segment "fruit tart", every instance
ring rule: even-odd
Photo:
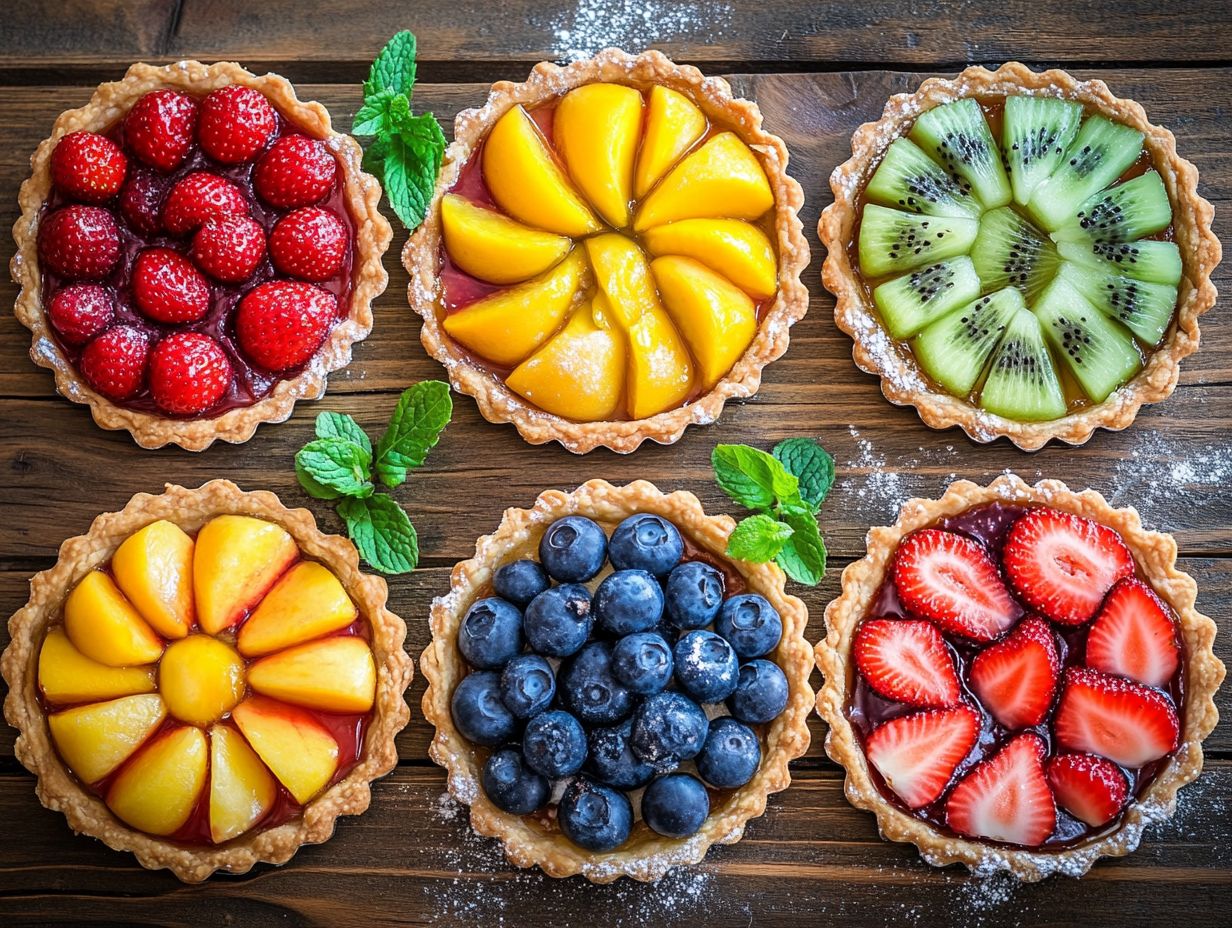
[[[801,601],[784,593],[785,577],[775,565],[735,562],[724,554],[735,521],[726,516],[707,516],[693,494],[663,494],[644,480],[620,488],[594,479],[570,493],[546,490],[531,509],[508,509],[496,532],[478,540],[474,557],[454,567],[450,592],[432,603],[432,641],[420,660],[428,685],[423,701],[425,718],[437,728],[429,753],[448,770],[449,792],[470,807],[474,831],[502,840],[508,860],[520,867],[539,866],[553,878],[578,875],[603,884],[623,876],[656,881],[672,867],[699,862],[712,844],[738,842],[749,819],[762,815],[769,795],[789,786],[788,764],[809,746],[811,648],[803,637],[808,614]]]
[[[37,794],[46,807],[63,812],[72,828],[131,853],[147,868],[168,868],[183,881],[198,882],[217,870],[242,873],[260,861],[283,864],[302,846],[329,839],[338,816],[363,813],[370,801],[370,783],[396,765],[394,738],[410,718],[403,696],[413,669],[402,648],[406,625],[386,608],[386,582],[360,572],[357,552],[346,538],[320,533],[309,511],[285,509],[271,492],[244,493],[229,481],[215,480],[195,490],[170,485],[158,496],[139,494],[121,511],[98,516],[87,534],[64,542],[56,566],[32,578],[30,601],[8,622],[12,641],[4,653],[5,717],[18,731],[15,755],[38,779]]]
[[[90,408],[96,422],[106,429],[127,429],[143,448],[173,444],[200,451],[218,439],[236,443],[248,440],[260,423],[285,421],[297,399],[322,396],[328,374],[348,364],[353,344],[367,336],[372,326],[371,304],[388,282],[381,260],[393,233],[378,211],[380,184],[360,169],[362,151],[354,140],[333,130],[323,105],[299,101],[291,84],[277,74],[253,75],[231,61],[211,65],[186,60],[163,68],[135,63],[121,81],[102,84],[84,107],[64,112],[32,157],[32,175],[21,187],[12,274],[19,287],[16,316],[32,333],[31,358],[54,372],[59,393]]]
[[[847,771],[846,795],[854,805],[874,812],[886,839],[914,843],[931,865],[964,864],[977,873],[1007,870],[1030,882],[1057,873],[1081,877],[1100,856],[1122,856],[1136,849],[1144,827],[1173,814],[1177,790],[1200,775],[1203,741],[1219,720],[1213,698],[1226,671],[1212,652],[1216,624],[1195,609],[1196,584],[1177,568],[1175,539],[1143,528],[1134,509],[1114,509],[1096,491],[1073,492],[1056,480],[1030,485],[1008,474],[985,487],[959,480],[938,500],[910,500],[895,525],[869,531],[867,555],[843,571],[841,596],[827,607],[827,636],[815,651],[824,680],[817,707],[830,726],[825,749]]]
[[[555,440],[577,454],[602,446],[629,453],[647,439],[672,444],[689,424],[715,420],[727,399],[755,394],[763,367],[786,352],[791,325],[807,311],[807,292],[798,278],[810,255],[797,214],[804,200],[799,185],[786,174],[789,153],[781,139],[766,132],[756,104],[733,96],[729,84],[651,51],[635,56],[611,48],[567,67],[538,63],[525,83],[497,82],[482,107],[459,113],[426,221],[409,240],[402,257],[410,275],[409,302],[425,322],[420,335],[427,350],[447,367],[454,388],[473,396],[488,421],[513,423],[533,445]]]
[[[892,96],[880,120],[856,130],[851,157],[830,177],[835,202],[824,211],[818,230],[828,250],[822,277],[837,299],[835,320],[853,339],[856,364],[881,377],[883,393],[894,403],[914,405],[927,426],[960,426],[977,442],[1005,436],[1024,450],[1036,450],[1053,438],[1080,445],[1098,428],[1128,427],[1142,405],[1164,400],[1176,386],[1180,361],[1199,347],[1198,317],[1213,305],[1216,292],[1209,278],[1222,253],[1211,228],[1212,206],[1197,194],[1197,169],[1177,154],[1173,133],[1151,124],[1139,104],[1113,96],[1101,80],[1079,81],[1061,70],[1037,72],[1011,62],[994,72],[972,66],[952,80],[929,79],[915,93]]]

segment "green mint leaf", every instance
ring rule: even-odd
[[[388,149],[382,162],[381,177],[390,206],[408,230],[413,231],[422,223],[432,197],[444,147],[443,134],[439,146],[423,137],[433,135],[425,126],[434,125],[439,134],[440,127],[429,113],[417,118],[412,129],[389,137],[387,141]]]
[[[326,411],[318,415],[315,424],[315,433],[318,438],[335,438],[354,443],[363,449],[370,457],[373,449],[369,437],[351,415]]]
[[[792,438],[779,443],[773,450],[773,456],[781,462],[787,470],[798,479],[800,496],[815,512],[819,507],[833,485],[835,474],[833,457],[814,440],[805,438]]]
[[[380,53],[371,66],[368,80],[362,85],[366,99],[382,91],[389,91],[399,94],[411,95],[416,76],[416,61],[417,45],[415,36],[410,32],[404,30],[394,35]]]
[[[295,470],[298,481],[303,489],[312,497],[324,500],[335,500],[341,498],[342,494],[316,481],[312,475],[302,467],[298,460],[295,460]]]
[[[399,96],[389,91],[380,91],[367,98],[354,117],[351,131],[353,135],[370,136],[377,136],[387,131],[391,125],[389,110],[391,101]]]
[[[361,163],[364,170],[384,182],[383,178],[385,161],[389,151],[389,139],[384,136],[377,136],[364,151]]]
[[[414,569],[418,560],[418,547],[417,534],[406,513],[391,496],[376,495],[366,499],[348,498],[339,503],[338,512],[347,525],[348,533],[364,560],[373,568],[383,573],[392,574],[408,573]]]
[[[716,445],[712,455],[712,463],[717,483],[732,499],[749,509],[770,509],[777,499],[782,505],[792,505],[800,500],[798,479],[788,472],[778,460],[769,454],[746,445]]]
[[[385,486],[396,487],[406,480],[408,470],[421,466],[429,451],[436,443],[452,415],[452,403],[448,384],[438,381],[423,381],[407,389],[400,398],[387,429],[378,442],[376,457],[376,473]]]
[[[343,496],[366,497],[372,494],[374,487],[368,478],[371,461],[371,454],[355,443],[337,438],[319,438],[304,446],[295,456],[297,468],[301,469],[317,484],[334,491]]]
[[[794,532],[790,526],[766,514],[759,514],[745,518],[739,522],[728,540],[727,554],[732,557],[749,562],[760,563],[774,559],[781,551]]]
[[[788,508],[782,513],[782,519],[794,530],[776,558],[776,562],[793,581],[815,587],[825,576],[827,552],[816,518],[812,512],[806,509]]]

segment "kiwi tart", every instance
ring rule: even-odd
[[[1173,134],[1148,122],[1139,104],[1114,97],[1102,81],[1079,81],[1063,71],[1036,72],[1012,62],[993,72],[974,66],[953,80],[929,79],[914,93],[891,97],[880,121],[863,125],[852,138],[853,156],[830,177],[836,202],[824,211],[818,231],[828,251],[822,278],[837,298],[836,321],[855,340],[854,357],[861,369],[882,376],[883,392],[892,402],[916,406],[927,425],[940,428],[959,425],[980,442],[1003,436],[1032,451],[1054,438],[1080,445],[1098,428],[1124,429],[1143,404],[1164,400],[1177,384],[1180,360],[1198,348],[1198,318],[1216,299],[1210,276],[1222,253],[1211,229],[1212,206],[1196,194],[1197,169],[1177,155]]]

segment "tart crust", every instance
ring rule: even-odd
[[[471,827],[479,834],[502,840],[508,861],[519,867],[538,866],[551,877],[583,876],[595,883],[609,883],[624,875],[642,881],[658,881],[670,868],[701,862],[711,844],[731,844],[741,840],[746,823],[764,812],[768,796],[790,785],[789,761],[803,755],[811,741],[807,721],[815,697],[809,682],[813,664],[811,648],[804,636],[808,613],[802,601],[785,593],[785,576],[776,565],[732,561],[723,553],[736,522],[727,515],[707,516],[696,496],[684,491],[664,494],[646,480],[620,487],[592,479],[571,492],[545,490],[530,509],[508,508],[496,532],[478,539],[474,557],[453,567],[450,592],[434,601],[431,612],[432,641],[421,656],[421,669],[428,683],[423,699],[423,715],[437,730],[429,750],[432,758],[447,769],[449,793],[470,807]],[[702,551],[722,559],[741,575],[750,590],[764,595],[782,615],[784,634],[773,656],[789,681],[789,699],[786,709],[769,727],[762,763],[752,780],[715,807],[697,834],[685,839],[664,838],[642,825],[621,848],[605,853],[589,852],[569,842],[551,821],[505,813],[489,801],[479,783],[486,753],[467,742],[453,725],[450,702],[455,687],[467,671],[455,641],[460,622],[473,601],[489,594],[492,572],[506,562],[533,555],[544,530],[556,519],[573,513],[588,516],[609,528],[634,513],[655,513],[674,523],[685,538]]]
[[[669,445],[679,440],[689,425],[715,422],[728,399],[750,397],[759,390],[763,368],[786,352],[792,327],[808,310],[808,291],[799,278],[811,256],[798,214],[804,202],[802,187],[787,173],[788,151],[782,139],[762,129],[762,112],[754,102],[734,97],[730,85],[719,77],[705,77],[696,67],[678,65],[657,50],[634,55],[609,47],[590,59],[574,62],[563,67],[547,62],[536,64],[525,83],[495,82],[483,106],[461,111],[455,120],[454,139],[446,151],[426,218],[404,246],[402,259],[410,278],[408,294],[411,307],[424,319],[420,338],[427,352],[444,365],[455,390],[474,397],[484,418],[493,423],[513,423],[527,443],[540,444],[555,440],[572,453],[585,453],[602,446],[626,454],[647,440]],[[445,333],[439,299],[440,201],[498,119],[517,104],[531,106],[554,98],[576,87],[597,82],[652,85],[660,84],[686,95],[711,119],[734,131],[756,154],[768,178],[775,200],[774,232],[778,257],[778,292],[762,318],[753,341],[735,365],[709,392],[685,405],[644,419],[580,422],[546,413],[509,389],[501,378],[476,365],[469,354]]]
[[[95,837],[117,851],[131,851],[149,869],[167,868],[185,882],[200,882],[217,870],[243,874],[259,862],[285,864],[302,845],[323,843],[332,835],[338,816],[362,814],[371,802],[370,782],[388,773],[398,763],[394,738],[409,722],[409,708],[403,696],[414,671],[403,646],[407,628],[403,620],[386,608],[387,586],[384,580],[361,572],[356,548],[345,537],[321,533],[308,509],[286,509],[275,494],[267,491],[245,492],[227,480],[213,480],[194,490],[169,484],[161,495],[136,494],[121,511],[98,515],[87,533],[64,541],[55,566],[32,577],[30,601],[9,620],[10,643],[0,664],[9,692],[4,703],[4,717],[19,732],[15,746],[16,757],[38,778],[37,794],[44,807],[63,812],[72,830]],[[191,532],[221,513],[249,515],[279,524],[293,536],[302,553],[329,566],[369,622],[377,674],[375,703],[359,761],[346,776],[305,805],[298,817],[266,831],[255,831],[219,846],[187,846],[130,828],[114,816],[100,798],[86,791],[67,769],[51,741],[38,690],[38,658],[45,631],[59,616],[65,596],[85,574],[108,561],[121,542],[149,523],[164,518]]]
[[[1197,586],[1192,577],[1176,568],[1177,546],[1172,535],[1145,530],[1135,508],[1114,508],[1096,490],[1072,491],[1061,481],[1043,480],[1032,487],[1014,474],[1004,474],[986,488],[965,480],[952,483],[939,500],[907,500],[895,525],[869,530],[866,556],[843,570],[841,594],[826,610],[827,637],[816,647],[816,662],[825,679],[816,707],[829,726],[825,747],[830,757],[846,769],[845,793],[852,805],[875,813],[881,834],[888,840],[915,844],[926,862],[939,867],[960,862],[979,875],[1005,869],[1024,881],[1036,881],[1057,873],[1077,877],[1086,873],[1100,856],[1121,857],[1136,849],[1145,826],[1172,817],[1178,789],[1197,778],[1203,766],[1202,742],[1220,719],[1213,697],[1225,675],[1225,666],[1212,652],[1216,623],[1195,609]],[[1180,745],[1143,793],[1132,801],[1114,828],[1097,832],[1081,842],[1057,851],[1033,851],[945,835],[929,823],[907,813],[887,799],[872,781],[866,759],[845,711],[855,672],[850,656],[853,637],[886,575],[901,539],[911,532],[981,504],[1000,501],[1044,505],[1083,516],[1118,531],[1132,552],[1137,567],[1177,616],[1184,652],[1184,697]]]
[[[107,430],[127,429],[140,446],[154,449],[171,443],[192,451],[204,450],[216,440],[238,443],[248,441],[261,423],[286,421],[298,399],[316,399],[325,393],[327,375],[348,365],[354,344],[367,337],[373,325],[371,302],[385,290],[389,278],[381,262],[392,238],[392,228],[377,209],[382,191],[377,180],[361,170],[362,149],[352,137],[333,131],[328,111],[319,103],[299,100],[291,83],[277,74],[255,75],[234,62],[203,63],[187,60],[161,67],[134,63],[120,81],[100,84],[86,106],[61,113],[50,134],[31,156],[32,175],[22,184],[19,194],[20,217],[12,229],[17,248],[9,268],[19,291],[15,306],[16,318],[32,332],[30,355],[35,364],[53,370],[58,391],[72,402],[88,404],[96,424]],[[355,225],[353,283],[347,317],[338,323],[301,374],[278,381],[265,398],[212,418],[178,419],[120,406],[93,390],[63,353],[51,331],[43,304],[37,246],[40,212],[52,188],[50,165],[51,153],[62,136],[80,130],[103,132],[120,120],[143,94],[166,87],[200,95],[234,83],[258,89],[297,130],[324,143],[340,163],[346,205]]]
[[[1212,205],[1197,193],[1197,168],[1178,154],[1173,133],[1149,122],[1142,105],[1113,95],[1102,80],[1079,81],[1064,70],[1033,71],[1019,62],[1009,62],[994,72],[978,66],[968,68],[953,79],[930,78],[913,93],[890,96],[879,121],[862,124],[852,136],[852,157],[834,170],[829,181],[835,201],[822,212],[817,232],[828,251],[823,267],[823,284],[836,298],[835,323],[854,340],[853,357],[860,370],[880,376],[883,395],[895,405],[914,405],[925,424],[938,429],[959,425],[974,441],[988,442],[1004,435],[1022,450],[1036,451],[1053,438],[1074,445],[1084,444],[1098,427],[1117,431],[1131,425],[1141,406],[1166,400],[1177,384],[1181,360],[1198,349],[1200,316],[1214,305],[1217,293],[1210,275],[1221,259],[1221,244],[1212,231]],[[1003,97],[1007,95],[1041,95],[1076,100],[1111,119],[1144,132],[1144,145],[1165,185],[1173,210],[1173,227],[1184,265],[1174,320],[1164,341],[1152,354],[1143,370],[1104,401],[1047,422],[1020,422],[987,412],[930,384],[908,351],[899,349],[884,328],[848,253],[857,220],[857,200],[891,142],[905,134],[925,110],[967,97]]]

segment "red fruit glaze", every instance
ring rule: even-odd
[[[201,103],[197,138],[206,155],[223,164],[238,164],[254,158],[265,146],[277,128],[278,119],[273,107],[262,93],[252,88],[234,84],[212,91]]]
[[[91,206],[69,205],[45,215],[40,224],[38,235],[38,253],[41,262],[55,274],[70,279],[98,280],[108,276],[118,263],[120,256],[120,241],[118,229],[111,213],[101,207]]]
[[[977,766],[954,787],[946,803],[946,821],[957,834],[1031,847],[1039,846],[1053,832],[1056,822],[1055,803],[1044,772],[1043,762],[1046,755],[1046,745],[1042,738],[1032,733],[1024,733],[1016,737],[990,759]]]
[[[960,695],[959,684],[952,657],[941,634],[934,625],[926,621],[875,619],[863,622],[857,632],[852,647],[852,652],[859,670],[872,688],[885,698],[920,707],[947,707],[958,702]]]
[[[177,332],[161,340],[151,354],[149,368],[150,390],[156,404],[167,413],[185,416],[198,414],[215,405],[226,394],[233,376],[231,366],[221,346],[208,335],[195,332]]]
[[[314,205],[327,196],[335,184],[337,175],[337,161],[322,142],[302,135],[287,135],[277,140],[256,164],[253,175],[254,189],[265,202],[277,208],[293,208]]]
[[[83,345],[109,325],[115,317],[115,307],[110,293],[103,287],[96,284],[75,284],[62,289],[53,296],[48,306],[48,316],[55,330],[66,343],[75,346]]]
[[[881,725],[870,734],[865,745],[866,755],[890,789],[911,809],[917,809],[935,802],[946,789],[956,769],[976,743],[980,728],[978,714],[968,706],[960,705],[952,708],[928,710],[897,717]]]
[[[170,90],[157,90],[146,94],[135,103],[124,122],[124,145],[140,161],[163,172],[170,172],[179,166],[188,156],[193,146],[197,122],[198,108],[196,102],[186,94]]]
[[[132,272],[132,290],[134,299],[141,312],[154,321],[173,324],[192,322],[202,319],[209,309],[211,292],[208,282],[188,258],[168,248],[153,248],[142,252],[135,261]]]
[[[1047,622],[1035,617],[1028,617],[1020,622],[1004,640],[990,646],[976,657],[970,666],[970,685],[982,703],[999,723],[1009,729],[1029,728],[1042,723],[1053,703],[1061,667],[1053,633]]]
[[[240,283],[253,275],[266,253],[266,236],[260,224],[248,217],[230,217],[209,221],[198,230],[193,239],[191,255],[198,267],[217,280],[232,283]]]
[[[50,163],[51,175],[56,188],[67,197],[89,203],[101,203],[113,197],[120,190],[126,176],[128,161],[118,145],[104,136],[85,131],[78,131],[63,136],[53,151]]]
[[[1169,612],[1152,590],[1138,579],[1130,577],[1121,580],[1113,587],[1091,626],[1086,645],[1086,662],[1089,667],[1106,673],[1120,675],[1150,686],[1164,687],[1179,667],[1180,655],[1176,626]]]
[[[347,229],[341,220],[330,211],[317,207],[306,207],[292,212],[278,222],[271,233],[269,243],[270,256],[276,269],[285,275],[315,282],[327,280],[339,272],[345,259],[349,244]]]
[[[1066,671],[1054,722],[1054,728],[1058,746],[1068,750],[1097,754],[1128,768],[1139,767],[1163,757],[1177,748],[1179,741],[1179,720],[1172,702],[1160,691],[1117,677],[1084,668],[1070,667]]]
[[[248,202],[243,193],[235,184],[215,174],[203,170],[188,175],[176,182],[167,195],[163,207],[162,222],[165,230],[174,235],[181,235],[192,231],[212,219],[233,216],[245,216],[249,214]]]
[[[1124,806],[1128,795],[1128,784],[1124,775],[1116,765],[1106,759],[1090,754],[1062,754],[1051,758],[1046,765],[1046,775],[1058,804],[1072,815],[1092,827],[1102,827],[1118,815]]]
[[[241,348],[254,363],[268,370],[280,371],[303,364],[316,352],[337,313],[337,302],[332,293],[304,282],[276,281],[257,286],[241,300],[235,317],[236,331]]]
[[[126,325],[117,325],[102,333],[87,345],[81,354],[80,369],[83,376],[94,390],[112,400],[127,399],[139,391],[144,384],[146,365],[149,352],[149,342],[142,330]]]

